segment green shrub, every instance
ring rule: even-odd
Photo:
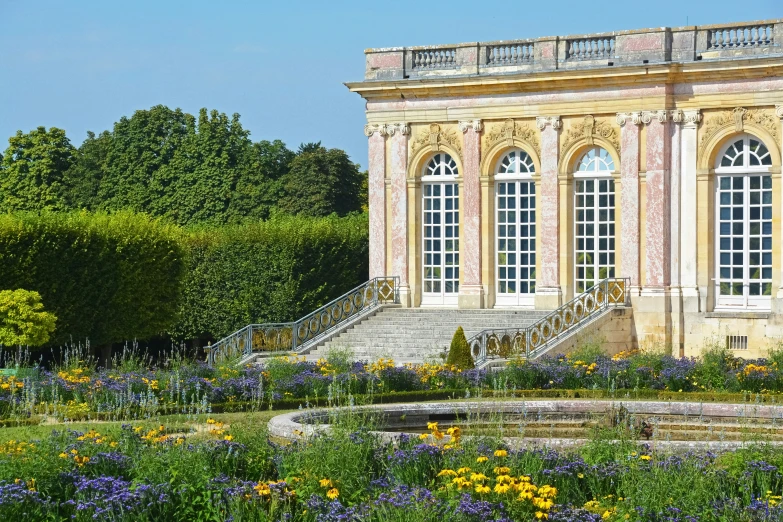
[[[22,346],[40,346],[46,344],[54,331],[57,318],[54,314],[45,311],[38,292],[19,289],[0,291],[0,345],[11,346],[17,345]]]
[[[447,360],[447,364],[454,365],[463,370],[467,369],[471,369],[475,367],[474,361],[463,329],[460,325],[453,336]]]
[[[232,226],[198,228],[187,234],[186,241],[190,255],[181,306],[181,318],[171,331],[177,339],[219,338],[251,323],[283,322],[296,320],[368,279],[368,228],[366,215],[356,215],[343,218],[332,216],[326,218],[280,217],[268,221]]]
[[[0,215],[0,288],[22,288],[38,292],[49,310],[57,316],[57,327],[50,341],[62,343],[72,339],[89,339],[94,346],[136,338],[145,339],[165,331],[174,321],[179,300],[185,253],[181,246],[181,233],[178,228],[141,214],[126,212],[92,214],[85,212],[26,214]]]

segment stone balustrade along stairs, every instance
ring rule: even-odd
[[[554,311],[501,309],[468,310],[399,307],[399,277],[374,278],[297,321],[285,323],[251,324],[206,347],[207,363],[212,366],[226,362],[248,364],[269,356],[296,353],[310,359],[322,358],[333,348],[348,349],[355,360],[374,360],[382,357],[394,359],[398,364],[423,362],[428,359],[435,359],[447,349],[457,327],[463,327],[474,358],[478,366],[494,365],[515,354],[532,359],[576,341],[586,328],[603,329],[602,321],[614,322],[609,316],[613,313],[619,325],[610,344],[626,347],[634,343],[628,324],[632,316],[628,278],[606,278]]]

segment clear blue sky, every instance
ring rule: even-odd
[[[160,0],[96,1],[0,0],[0,138],[5,149],[7,137],[19,130],[27,131],[40,125],[64,128],[75,145],[81,144],[88,130],[101,132],[121,117],[160,103],[196,114],[200,106],[240,115],[253,140],[280,138],[294,149],[302,142],[321,140],[328,147],[343,148],[366,169],[367,159],[363,101],[344,87],[342,82],[360,80],[364,73],[364,48],[523,38],[664,26],[717,23],[783,17],[783,0],[757,0],[749,3],[721,0],[584,1],[432,0],[295,1],[184,1]]]

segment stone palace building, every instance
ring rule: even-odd
[[[783,19],[722,25],[661,28],[519,40],[365,50],[365,79],[346,86],[366,99],[370,200],[370,276],[399,276],[402,304],[408,307],[554,309],[606,277],[629,277],[635,343],[670,347],[674,355],[695,355],[712,338],[749,357],[761,355],[783,335],[783,250],[781,166],[783,102]]]

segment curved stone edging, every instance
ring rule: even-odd
[[[629,413],[636,415],[677,415],[699,417],[717,417],[738,419],[783,420],[783,405],[737,404],[656,401],[582,400],[517,400],[513,401],[465,401],[453,403],[405,403],[354,407],[355,410],[377,410],[387,414],[399,414],[418,419],[425,425],[430,415],[453,414],[522,413],[605,414],[623,407]],[[277,415],[268,422],[269,436],[290,441],[328,431],[331,425],[317,422],[328,420],[329,410],[323,408]],[[652,447],[677,451],[698,450],[727,450],[740,448],[754,443],[741,441],[675,441],[653,440],[646,443]],[[543,445],[556,448],[574,447],[586,443],[589,439],[503,437],[511,448]],[[417,436],[416,432],[372,432],[385,441],[394,441],[402,435]],[[783,441],[769,441],[768,444],[783,445]],[[307,423],[305,417],[313,418],[317,423]]]

